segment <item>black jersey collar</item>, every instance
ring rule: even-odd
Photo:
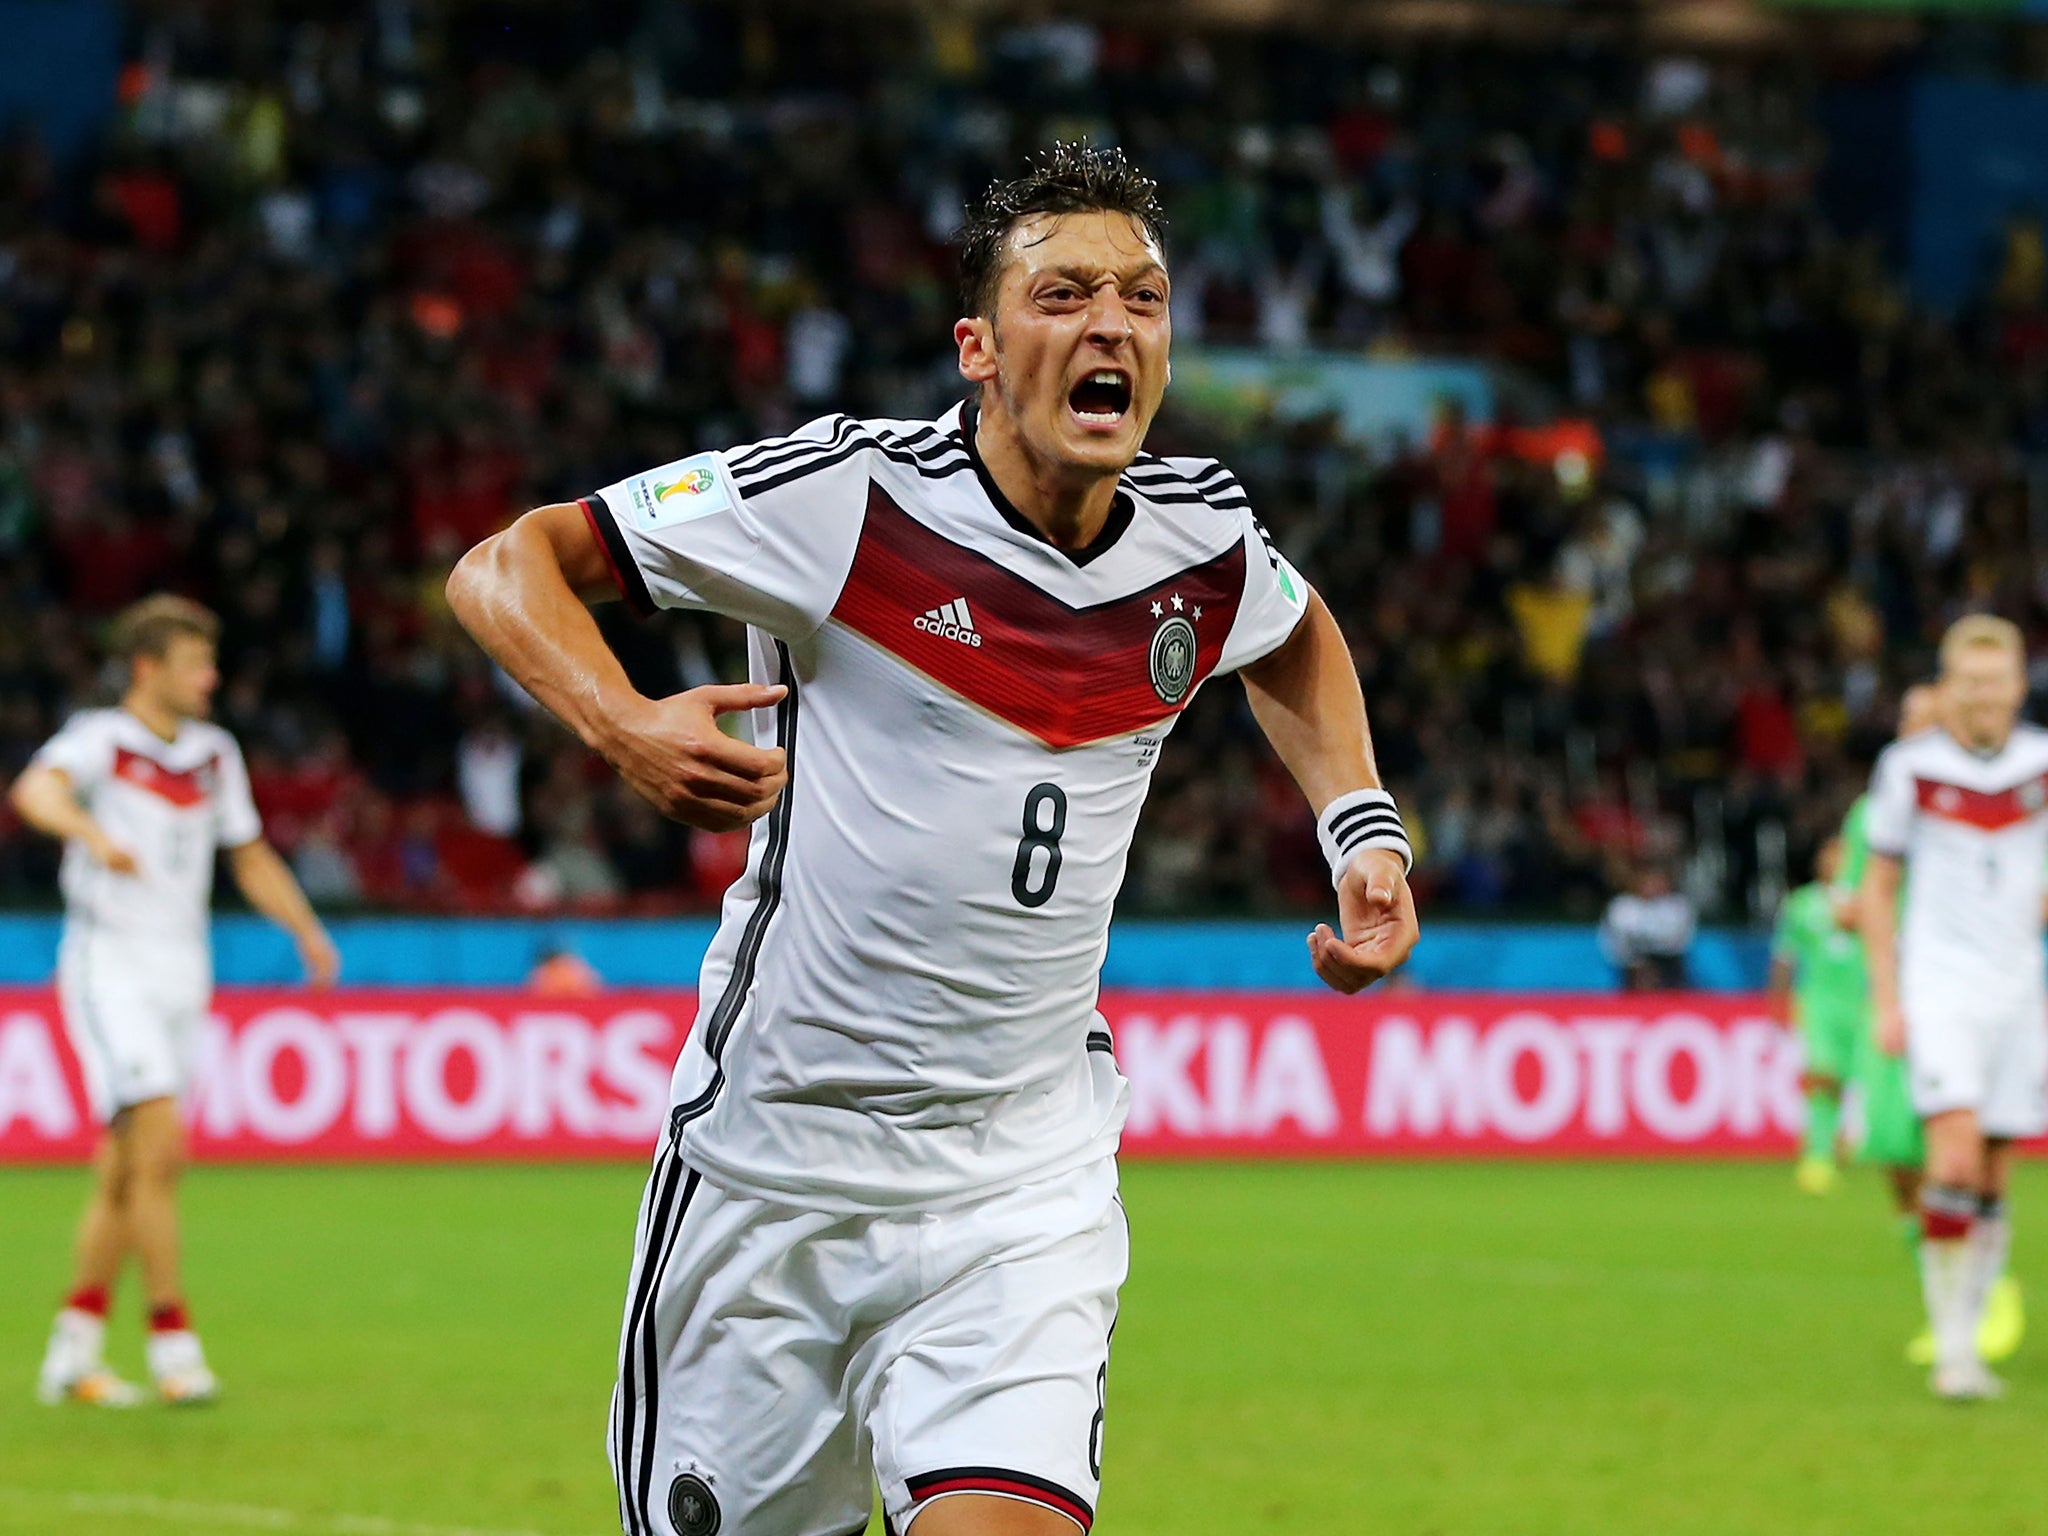
[[[1053,544],[1043,531],[1018,511],[987,469],[977,445],[978,402],[971,399],[962,404],[958,431],[984,494],[1006,523],[1023,535],[1055,551],[1076,566],[1086,566],[1114,546],[1130,526],[1135,516],[1135,501],[1120,487],[1115,494],[1110,513],[1102,529],[1090,543],[1080,549],[1065,549]]]

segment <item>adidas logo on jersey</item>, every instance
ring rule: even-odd
[[[922,631],[977,648],[982,646],[982,637],[976,630],[965,599],[958,598],[938,608],[928,611],[913,621],[915,627]]]

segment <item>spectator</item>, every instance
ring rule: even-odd
[[[1517,581],[1507,592],[1507,604],[1516,624],[1524,666],[1534,675],[1557,684],[1568,684],[1575,680],[1594,611],[1590,592],[1569,582],[1563,570],[1554,566],[1541,581]]]
[[[604,777],[574,744],[478,721],[494,680],[441,608],[439,576],[465,545],[533,503],[824,413],[935,414],[955,397],[945,248],[964,196],[1049,133],[1085,130],[1135,146],[1169,203],[1177,341],[1419,353],[1454,351],[1490,381],[1414,456],[1283,397],[1212,421],[1220,392],[1176,389],[1151,446],[1221,453],[1276,541],[1310,573],[1354,640],[1393,788],[1444,824],[1429,873],[1442,912],[1597,911],[1618,783],[1636,844],[1676,822],[1685,883],[1715,916],[1744,916],[1850,798],[1896,693],[1959,604],[1996,608],[2048,637],[2048,585],[2032,546],[2048,442],[2048,247],[2029,213],[1986,255],[1984,292],[1955,317],[1918,310],[1879,243],[1827,229],[1817,105],[1804,58],[1651,59],[1608,37],[1446,42],[1175,29],[764,7],[739,32],[719,7],[595,7],[568,33],[455,5],[385,6],[377,27],[307,26],[290,6],[132,8],[152,84],[62,176],[26,136],[0,142],[0,767],[96,696],[95,624],[140,583],[171,582],[223,611],[223,702],[288,823],[378,904],[476,899],[443,865],[451,809],[552,862],[536,880],[647,905],[713,902],[736,862],[733,841],[688,837],[613,803],[568,834],[556,813]],[[1207,689],[1182,719],[1132,859],[1133,892],[1155,911],[1326,902],[1311,840],[1261,793],[1230,690]],[[614,607],[601,620],[638,686],[655,695],[745,669],[742,631],[679,613],[636,628]],[[40,852],[0,827],[0,899],[41,899]],[[1585,418],[1547,436],[1545,398]]]
[[[522,828],[521,781],[524,753],[517,736],[513,733],[502,709],[492,708],[462,736],[458,747],[456,777],[464,811],[471,825],[496,837],[517,838]]]
[[[547,825],[543,852],[519,879],[517,893],[522,902],[532,908],[547,909],[562,906],[610,906],[624,895],[624,886],[599,843],[590,800],[585,796],[558,805]]]
[[[1612,899],[1602,919],[1598,936],[1603,954],[1618,973],[1624,991],[1666,991],[1683,989],[1688,983],[1687,958],[1694,939],[1696,919],[1691,900],[1675,889],[1669,871],[1657,863],[1639,865],[1628,890]]]
[[[364,888],[353,859],[342,841],[340,815],[331,811],[310,824],[290,857],[293,869],[309,900],[320,906],[354,906],[363,900]]]
[[[569,998],[594,996],[603,989],[602,977],[587,961],[567,947],[551,947],[541,953],[528,977],[527,989],[536,996]]]

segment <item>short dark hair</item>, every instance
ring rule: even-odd
[[[984,315],[992,310],[1000,280],[1007,238],[1019,223],[1035,215],[1103,211],[1131,216],[1163,250],[1166,221],[1155,181],[1132,166],[1119,148],[1098,148],[1082,142],[1058,142],[1032,159],[1023,175],[991,185],[979,201],[972,205],[960,237],[960,286],[965,315]]]
[[[142,655],[162,659],[174,637],[187,634],[217,644],[221,626],[217,616],[197,602],[174,594],[158,593],[140,600],[115,615],[108,636],[109,650],[118,658],[131,662]]]

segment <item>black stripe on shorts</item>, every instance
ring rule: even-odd
[[[698,1177],[692,1170],[680,1204],[676,1200],[686,1172],[679,1151],[671,1140],[666,1147],[664,1159],[650,1176],[645,1240],[629,1296],[627,1324],[621,1350],[618,1401],[612,1457],[615,1479],[620,1493],[622,1525],[628,1536],[649,1536],[650,1527],[627,1496],[637,1413],[635,1401],[638,1382],[637,1339],[643,1328],[648,1338],[647,1353],[652,1353],[653,1305],[657,1278]],[[653,1424],[653,1396],[650,1388],[644,1436],[651,1447]]]
[[[645,1426],[642,1434],[637,1475],[638,1516],[642,1529],[651,1533],[654,1528],[649,1512],[659,1408],[660,1364],[657,1355],[653,1299],[659,1296],[660,1284],[691,1201],[701,1182],[701,1174],[693,1169],[688,1173],[675,1216],[663,1247],[659,1262],[655,1267],[649,1305],[643,1321],[641,1344],[646,1396]]]

